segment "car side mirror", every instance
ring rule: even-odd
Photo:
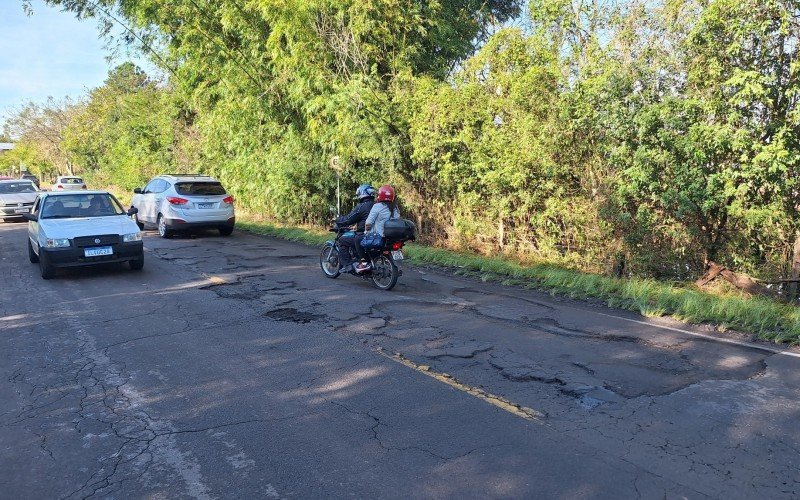
[[[133,192],[136,194],[142,194],[142,188],[138,188],[138,187],[133,190]]]
[[[23,214],[23,218],[28,221],[38,221],[38,219],[37,215],[28,213],[29,214]]]
[[[130,207],[127,212],[128,217],[129,216],[132,216],[139,213],[137,212],[139,212],[137,207]]]

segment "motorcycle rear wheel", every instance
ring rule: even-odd
[[[320,267],[326,277],[333,279],[337,278],[340,275],[339,258],[338,250],[333,245],[327,244],[322,248],[320,255]]]
[[[381,254],[373,259],[373,268],[370,276],[373,283],[379,289],[387,291],[392,289],[397,283],[400,273],[398,268],[392,259],[386,255]]]

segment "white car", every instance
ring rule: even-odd
[[[234,200],[218,180],[210,176],[195,174],[166,174],[155,177],[143,188],[136,188],[130,206],[137,208],[136,221],[141,230],[148,224],[155,225],[161,237],[170,238],[177,231],[196,229],[216,229],[224,236],[229,236],[234,229],[235,221]]]
[[[69,176],[61,176],[56,178],[55,182],[52,185],[52,191],[62,191],[77,190],[88,189],[84,181],[81,177]]]
[[[0,180],[0,216],[4,221],[21,220],[25,214],[29,213],[39,193],[38,189],[32,181],[20,179],[9,179],[7,180]]]
[[[137,211],[132,208],[126,212],[114,196],[104,191],[92,191],[66,192],[46,192],[39,195],[30,213],[24,216],[28,221],[28,250],[30,262],[39,264],[42,278],[47,279],[54,277],[56,268],[81,266],[117,262],[128,262],[132,270],[142,270],[144,263],[142,233],[131,218]]]

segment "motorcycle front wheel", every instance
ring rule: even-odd
[[[383,254],[373,259],[373,267],[371,275],[371,280],[376,287],[382,290],[391,290],[396,284],[399,277],[399,269],[391,258]]]
[[[322,249],[320,256],[320,267],[324,274],[329,278],[336,278],[340,275],[339,258],[338,250],[332,245],[326,244]]]

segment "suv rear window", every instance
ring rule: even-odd
[[[197,195],[201,196],[206,195],[221,195],[226,194],[226,190],[223,187],[220,182],[179,182],[175,184],[175,191],[181,195]]]
[[[67,184],[82,184],[83,182],[82,178],[74,177],[63,177],[61,181],[62,183]]]

